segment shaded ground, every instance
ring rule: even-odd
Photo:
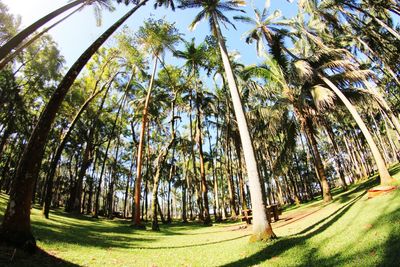
[[[8,247],[0,245],[0,266],[41,266],[45,267],[60,266],[72,267],[77,266],[81,266],[76,264],[71,263],[64,260],[56,257],[40,249],[33,255],[25,253],[20,250],[15,249]]]
[[[274,231],[281,238],[270,243],[259,243],[249,244],[248,239],[251,229],[243,229],[244,224],[240,223],[215,224],[211,227],[205,227],[200,224],[192,223],[188,224],[176,223],[169,225],[161,225],[161,232],[135,230],[129,227],[129,222],[121,220],[98,220],[83,216],[73,216],[60,211],[52,212],[50,221],[42,218],[38,209],[32,209],[33,231],[39,245],[44,251],[32,257],[18,252],[12,257],[14,251],[0,246],[0,266],[250,266],[254,265],[267,266],[400,266],[400,190],[372,199],[367,199],[366,190],[377,183],[373,178],[363,183],[353,187],[346,193],[337,192],[332,203],[325,205],[318,201],[306,204],[283,213],[280,221],[273,224]],[[0,213],[7,201],[5,195],[0,195]]]

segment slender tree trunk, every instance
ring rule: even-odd
[[[137,165],[137,174],[135,182],[135,193],[134,197],[135,207],[134,219],[133,226],[143,228],[140,221],[140,196],[142,180],[142,163],[143,157],[144,141],[146,129],[148,121],[147,122],[148,110],[150,101],[151,93],[157,68],[158,59],[154,56],[154,63],[152,75],[149,84],[142,116],[142,123],[140,135],[139,140],[138,150]]]
[[[188,174],[189,170],[189,160],[187,160],[186,163],[184,178],[184,179],[185,180],[181,181],[182,185],[182,222],[187,223],[187,190],[189,186],[189,179]]]
[[[84,5],[82,5],[66,16],[62,18],[48,27],[38,33],[33,37],[31,39],[17,47],[13,53],[7,55],[3,60],[0,60],[0,70],[4,68],[7,64],[25,49],[41,37],[46,33],[48,32],[57,25],[59,24],[77,12],[81,10],[82,10],[83,6]]]
[[[120,142],[120,133],[118,133],[117,141],[117,145],[116,149],[114,162],[112,172],[110,179],[109,189],[108,196],[108,217],[109,219],[113,219],[114,215],[113,213],[114,211],[114,189],[117,177],[118,156],[119,152]]]
[[[200,107],[201,103],[201,99],[197,91],[196,94],[196,99],[197,121],[197,137],[196,139],[199,152],[200,167],[201,187],[202,200],[204,201],[203,210],[203,212],[204,224],[208,225],[211,224],[211,219],[209,211],[208,192],[208,188],[206,178],[204,162],[202,135],[202,130],[201,109]]]
[[[335,155],[335,158],[338,169],[339,175],[342,185],[343,190],[346,191],[347,191],[347,185],[344,172],[345,169],[344,168],[343,159],[339,150],[339,148],[336,142],[334,134],[331,126],[326,122],[325,125],[328,137],[330,140],[332,144]]]
[[[232,70],[224,40],[220,30],[216,16],[216,14],[213,14],[214,23],[213,27],[214,27],[220,50],[222,59],[226,74],[231,95],[236,118],[241,139],[249,182],[251,196],[251,200],[253,212],[253,233],[252,240],[264,240],[274,238],[276,237],[269,222],[268,221],[266,215],[264,202],[262,198],[261,187],[253,145],[240,96]]]
[[[72,2],[71,2],[41,18],[20,32],[12,38],[0,48],[0,61],[8,55],[12,50],[16,48],[28,37],[41,27],[51,20],[59,15],[80,4],[85,5],[85,0],[77,0]]]
[[[239,136],[235,136],[233,142],[234,140],[234,142],[236,153],[238,160],[238,171],[239,189],[239,193],[241,205],[242,210],[246,210],[247,208],[246,198],[244,188],[244,180],[242,174],[242,159],[240,147],[240,138]]]
[[[363,121],[355,108],[341,91],[328,79],[321,74],[320,77],[335,93],[339,97],[351,114],[362,132],[371,150],[373,156],[377,165],[380,178],[381,184],[390,184],[394,179],[390,175],[387,169],[383,159],[371,135]]]
[[[314,136],[312,125],[309,119],[305,118],[304,128],[305,128],[306,135],[310,143],[313,153],[315,165],[318,174],[322,187],[322,194],[324,202],[328,202],[332,200],[332,196],[330,192],[330,187],[328,183],[324,168],[320,154],[318,148],[317,142]]]
[[[82,159],[82,162],[80,170],[78,174],[78,178],[75,184],[72,195],[70,196],[71,198],[71,204],[70,209],[66,210],[68,212],[72,212],[81,213],[81,209],[83,182],[84,177],[86,174],[86,172],[90,165],[92,161],[92,154],[91,156],[92,148],[92,135],[87,142],[86,145]]]
[[[159,231],[159,228],[157,214],[158,208],[157,210],[158,202],[158,190],[160,177],[162,173],[168,153],[169,150],[173,144],[175,140],[175,133],[172,133],[171,139],[169,143],[166,148],[164,148],[157,158],[157,162],[156,173],[154,177],[153,189],[152,196],[152,212],[153,216],[152,221],[152,230],[155,231]],[[160,217],[162,213],[160,211]],[[164,222],[164,219],[161,220]]]
[[[214,152],[212,146],[211,139],[211,135],[209,127],[209,124],[207,127],[208,137],[209,147],[209,151],[211,159],[211,165],[213,178],[214,200],[213,206],[214,208],[214,213],[215,221],[219,221],[220,220],[219,211],[219,204],[218,185],[217,177],[216,173],[214,159]],[[219,137],[218,130],[217,128],[216,141]],[[217,119],[217,125],[218,123],[218,117]]]
[[[98,159],[98,155],[96,153],[94,160],[92,171],[92,175],[91,176],[88,180],[88,184],[89,188],[88,203],[86,213],[88,214],[92,214],[93,201],[94,181],[94,177],[96,169],[97,159]],[[95,153],[95,150],[92,152]]]
[[[352,170],[356,169],[356,173],[359,179],[363,178],[362,170],[361,170],[355,154],[352,152],[354,152],[350,147],[349,141],[347,136],[344,133],[343,135],[343,139],[347,152],[349,159],[351,162],[353,166]]]
[[[192,117],[193,107],[193,99],[192,91],[190,92],[189,101],[189,109],[190,107],[189,114],[189,122],[190,132],[191,150],[192,165],[193,171],[193,176],[192,180],[195,184],[198,181],[197,176],[196,159],[195,152],[195,139],[193,129],[193,121]],[[199,196],[197,189],[197,187],[195,187],[196,197],[199,204],[200,214],[200,220],[204,220],[203,216],[202,205],[199,203],[203,200],[201,200],[201,196]]]

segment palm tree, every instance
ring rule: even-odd
[[[176,57],[186,59],[185,65],[190,77],[194,79],[193,83],[194,87],[195,95],[195,103],[197,114],[197,121],[196,126],[197,136],[196,140],[199,151],[200,167],[201,189],[204,212],[203,216],[205,224],[210,224],[211,220],[209,209],[208,196],[208,189],[204,165],[204,158],[202,145],[202,138],[201,103],[201,97],[198,96],[201,94],[201,89],[199,85],[199,75],[200,67],[205,65],[206,49],[205,43],[201,43],[198,47],[195,44],[194,38],[189,42],[185,42],[185,51],[176,51],[174,54]],[[190,101],[192,101],[192,92],[190,92]],[[196,168],[195,164],[193,167]]]
[[[0,61],[4,59],[12,50],[17,48],[22,42],[36,31],[41,27],[59,15],[79,5],[82,5],[78,8],[80,9],[87,5],[98,4],[95,8],[96,14],[99,14],[99,8],[104,7],[110,10],[114,9],[111,4],[109,0],[76,0],[71,2],[48,14],[35,22],[20,32],[12,38],[0,48]]]
[[[248,174],[254,220],[253,221],[253,240],[266,240],[276,237],[272,230],[271,226],[268,221],[266,215],[264,202],[262,196],[260,180],[253,146],[243,106],[232,69],[224,39],[220,27],[220,22],[225,25],[229,24],[236,28],[222,12],[225,11],[238,11],[245,12],[237,7],[242,6],[246,3],[240,0],[223,1],[219,0],[184,0],[181,4],[180,8],[184,9],[191,8],[203,8],[196,16],[194,20],[189,26],[193,29],[202,19],[208,19],[213,34],[217,39],[232,99],[235,114],[237,121]]]
[[[381,181],[381,184],[388,184],[394,180],[390,175],[380,152],[373,139],[373,138],[358,112],[354,106],[348,99],[339,87],[334,83],[343,84],[361,81],[365,81],[371,74],[370,72],[361,70],[356,67],[346,55],[348,56],[348,51],[341,49],[330,49],[327,51],[320,48],[320,52],[314,52],[313,55],[306,59],[297,60],[294,65],[302,74],[303,79],[308,80],[313,80],[317,83],[326,85],[329,89],[333,91],[337,97],[341,100],[348,110],[357,124],[364,136],[371,150],[373,156],[377,165]],[[344,70],[341,72],[337,70],[338,67]],[[330,75],[327,73],[335,73]]]
[[[31,201],[34,184],[39,171],[44,152],[47,138],[56,115],[65,97],[77,76],[92,56],[109,37],[138,9],[149,1],[147,0],[142,0],[122,17],[105,31],[101,36],[92,43],[70,68],[49,100],[32,132],[28,142],[21,157],[16,171],[15,182],[12,187],[9,201],[1,228],[1,235],[4,241],[16,246],[25,246],[26,249],[34,250],[36,247],[36,242],[31,232],[30,221],[30,215]]]
[[[392,179],[386,167],[383,159],[368,129],[355,108],[334,82],[344,85],[360,82],[365,84],[368,78],[372,75],[370,71],[360,70],[357,64],[353,63],[353,57],[347,50],[331,48],[325,44],[323,39],[318,35],[319,31],[310,27],[311,21],[305,22],[304,15],[301,11],[291,22],[286,24],[293,29],[290,34],[292,38],[296,38],[295,46],[297,47],[299,56],[294,57],[294,65],[300,78],[313,84],[333,91],[338,98],[342,101],[353,117],[362,132],[368,143],[378,168],[382,184],[386,184],[391,183]],[[334,75],[329,75],[326,73],[334,73]]]
[[[139,139],[137,159],[137,176],[135,182],[135,189],[134,200],[135,206],[134,219],[133,223],[135,227],[143,228],[140,221],[140,198],[142,179],[142,165],[145,134],[148,121],[148,114],[150,99],[158,64],[166,49],[173,50],[173,46],[181,39],[180,35],[174,25],[175,24],[170,24],[164,21],[156,21],[149,19],[139,30],[136,38],[139,45],[141,45],[144,51],[150,51],[153,61],[153,67],[151,77],[150,79],[142,115],[142,124]]]
[[[268,6],[266,6],[262,12],[255,8],[254,13],[255,18],[247,16],[234,16],[235,20],[246,23],[252,25],[252,29],[251,29],[244,33],[245,41],[249,44],[256,40],[257,53],[260,55],[266,52],[263,43],[264,38],[269,46],[273,46],[277,40],[273,37],[277,34],[285,32],[283,29],[279,28],[276,20],[281,16],[281,12],[278,10],[274,11],[270,16],[268,13]],[[282,49],[288,54],[293,56],[290,50],[283,46]]]
[[[296,124],[290,116],[283,114],[288,113],[293,113],[298,121],[301,130],[304,134],[311,148],[317,174],[322,187],[322,193],[324,201],[328,202],[332,200],[329,186],[321,155],[320,154],[316,137],[316,128],[315,126],[318,121],[316,106],[322,106],[331,100],[331,94],[327,94],[325,98],[315,99],[312,96],[316,87],[313,84],[299,78],[295,68],[289,68],[290,64],[281,52],[273,51],[272,56],[266,57],[265,65],[257,67],[247,67],[246,72],[252,75],[268,80],[268,86],[262,86],[260,94],[274,95],[274,100],[270,100],[273,104],[268,114],[279,112],[282,115],[276,116],[271,116],[275,121],[275,125],[289,125],[285,127],[285,137],[280,154],[277,158],[274,169],[282,165],[282,161],[286,161],[294,151],[296,132],[287,130],[289,126]]]

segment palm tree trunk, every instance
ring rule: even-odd
[[[125,103],[127,92],[128,92],[129,84],[126,87],[125,93],[122,97],[121,104],[120,104],[115,118],[113,124],[105,152],[105,155],[102,164],[102,166],[99,178],[97,192],[96,191],[95,207],[95,211],[93,217],[98,219],[98,215],[100,207],[100,202],[99,202],[101,191],[102,178],[104,171],[108,153],[114,133],[118,120],[121,110]],[[112,176],[112,172],[111,170],[111,174]]]
[[[95,155],[95,156],[92,169],[92,173],[91,177],[89,177],[88,185],[89,187],[88,203],[87,207],[86,214],[92,214],[93,207],[93,203],[94,185],[94,178],[96,170],[97,161],[98,157],[98,154],[95,153],[95,149],[93,152]]]
[[[304,125],[305,131],[313,152],[313,156],[318,176],[322,186],[322,194],[324,202],[328,202],[332,200],[332,196],[330,192],[330,189],[325,172],[323,164],[318,148],[317,142],[314,135],[311,122],[306,118],[306,121]]]
[[[242,174],[242,157],[240,147],[240,141],[238,138],[234,137],[234,144],[238,161],[238,171],[239,189],[239,193],[241,205],[242,210],[243,210],[247,209],[246,196],[245,197],[244,184],[244,180]]]
[[[219,27],[217,18],[215,14],[213,14],[214,18],[214,27],[219,46],[224,67],[227,78],[232,100],[239,131],[248,175],[253,213],[253,233],[252,240],[264,240],[274,238],[276,237],[269,222],[267,220],[264,202],[262,196],[261,187],[255,155],[252,141],[240,96],[232,70],[224,40]]]
[[[381,184],[387,184],[391,183],[394,179],[390,175],[387,169],[384,161],[380,153],[378,148],[375,143],[372,136],[355,108],[340,90],[327,78],[322,75],[318,75],[335,93],[339,97],[351,114],[362,132],[371,150],[373,156],[377,165],[380,178]]]
[[[157,68],[158,59],[154,56],[154,62],[152,75],[149,84],[149,86],[146,97],[142,116],[142,123],[140,135],[139,140],[138,150],[137,163],[137,174],[135,182],[135,193],[134,198],[135,206],[133,219],[134,219],[133,225],[137,227],[141,227],[142,229],[140,218],[140,198],[142,179],[142,167],[143,153],[144,145],[145,133],[147,126],[147,121],[148,111],[151,93]]]
[[[342,187],[344,191],[347,191],[347,185],[344,172],[344,166],[342,157],[340,153],[339,148],[336,142],[332,128],[327,122],[324,122],[325,126],[329,140],[331,141],[335,155],[335,159],[336,161],[340,179],[342,184]]]
[[[35,180],[39,172],[41,163],[43,156],[47,138],[56,115],[65,97],[77,76],[92,56],[109,37],[140,7],[144,5],[148,0],[143,0],[109,28],[86,50],[72,66],[62,80],[43,111],[32,133],[21,157],[17,168],[15,180],[12,188],[10,197],[1,228],[1,236],[4,241],[13,245],[20,246],[24,245],[28,249],[36,249],[36,242],[31,232],[30,219],[30,213],[33,188]]]
[[[197,91],[196,92],[196,99],[197,121],[197,137],[196,139],[199,152],[200,169],[201,185],[201,189],[202,199],[204,202],[203,208],[203,212],[204,224],[208,225],[211,223],[211,219],[209,211],[208,192],[208,188],[206,178],[204,162],[203,147],[202,141],[201,112],[200,104],[201,99]]]
[[[67,4],[43,17],[24,29],[12,38],[0,48],[0,61],[9,53],[14,49],[18,47],[23,41],[41,27],[51,20],[59,15],[80,4],[85,5],[85,0],[77,0]]]
[[[156,173],[154,177],[153,189],[152,196],[152,230],[155,231],[160,231],[158,223],[157,212],[159,207],[158,198],[158,190],[160,177],[163,170],[166,158],[168,154],[169,150],[173,144],[175,139],[175,134],[172,134],[171,139],[169,143],[166,148],[164,148],[157,158],[157,164]],[[161,220],[164,222],[164,219]],[[162,214],[160,211],[160,215]]]
[[[207,125],[208,139],[209,147],[209,151],[211,158],[211,164],[213,180],[214,198],[213,205],[215,221],[219,221],[220,216],[219,215],[219,200],[217,175],[216,174],[214,158],[214,152],[212,148],[211,137],[210,129],[209,128],[209,124]],[[219,137],[218,130],[217,128],[216,139],[217,141]],[[218,116],[217,118],[217,125],[218,123]]]
[[[20,53],[27,47],[37,40],[46,33],[57,25],[65,20],[74,14],[82,9],[83,5],[78,8],[66,16],[54,23],[50,26],[38,33],[28,41],[25,43],[16,48],[16,50],[10,54],[9,54],[2,60],[0,60],[0,70],[4,68],[6,65],[8,63]]]
[[[226,140],[225,148],[226,146],[225,168],[225,172],[227,181],[229,197],[229,202],[231,214],[231,217],[236,218],[238,214],[236,212],[236,202],[234,184],[232,176],[232,167],[231,169],[232,161],[230,143],[230,126],[227,127],[225,142]]]
[[[118,133],[117,140],[116,149],[113,167],[112,168],[112,173],[110,179],[108,195],[108,218],[113,220],[114,216],[114,195],[117,173],[118,159],[120,144],[120,133]]]

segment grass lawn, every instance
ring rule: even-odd
[[[85,216],[73,216],[60,211],[52,211],[50,220],[44,219],[37,208],[32,208],[32,226],[38,245],[43,250],[32,257],[6,248],[0,248],[0,266],[251,266],[255,265],[264,266],[400,266],[400,190],[396,190],[385,195],[371,199],[367,198],[366,190],[376,183],[374,178],[351,187],[349,191],[343,193],[337,192],[332,203],[325,205],[318,201],[302,205],[283,213],[280,221],[272,225],[279,239],[269,243],[248,243],[250,233],[250,229],[243,229],[243,223],[222,223],[207,227],[194,223],[186,224],[176,223],[161,226],[161,232],[154,232],[150,230],[136,230],[129,227],[129,222],[122,220],[93,219]],[[0,215],[4,213],[7,197],[1,193],[0,198]],[[393,170],[396,178],[400,181],[400,172],[398,164]]]

